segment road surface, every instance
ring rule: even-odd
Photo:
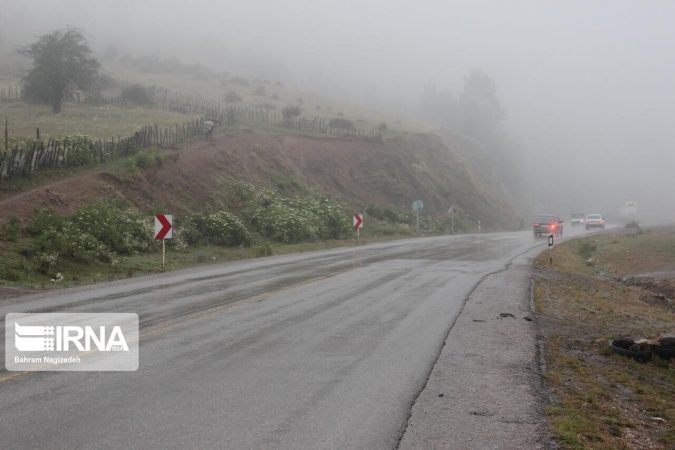
[[[533,240],[530,233],[520,232],[412,239],[350,248],[274,257],[193,269],[9,300],[0,305],[1,316],[11,312],[136,312],[141,319],[140,364],[138,372],[0,372],[0,448],[20,448],[395,448],[403,435],[413,404],[425,385],[444,342],[468,295],[487,275],[501,270],[516,256],[545,243]],[[0,334],[4,353],[4,328]]]

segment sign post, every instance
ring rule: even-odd
[[[363,225],[363,214],[354,214],[353,217],[353,227],[356,232],[357,238],[357,246],[359,243],[359,234],[360,229]]]
[[[157,214],[155,217],[155,240],[162,240],[162,271],[165,267],[165,239],[171,239],[173,232],[173,216],[164,214]]]
[[[424,206],[422,201],[420,200],[415,200],[413,203],[412,208],[414,212],[415,210],[416,216],[416,233],[419,233],[419,213],[423,208]]]
[[[554,245],[554,236],[553,234],[549,234],[548,237],[548,246],[551,250],[549,253],[549,264],[552,265],[552,248]]]
[[[454,207],[455,206],[451,206],[448,211],[448,215],[450,216],[451,222],[451,234],[454,235],[454,218],[456,211]]]

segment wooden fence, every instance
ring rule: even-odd
[[[209,120],[221,125],[231,126],[238,122],[252,122],[337,137],[345,137],[382,138],[381,131],[374,128],[364,129],[355,126],[346,120],[339,121],[341,127],[331,126],[331,119],[324,117],[308,117],[304,116],[286,117],[273,107],[223,102],[206,97],[185,95],[172,92],[162,88],[153,89],[152,106],[165,110],[198,115],[202,117],[169,127],[160,129],[156,124],[147,126],[135,132],[132,136],[104,141],[89,141],[88,147],[83,150],[81,144],[71,139],[28,140],[10,147],[6,134],[4,153],[0,148],[0,180],[29,175],[43,168],[64,168],[87,164],[101,163],[128,155],[137,149],[155,146],[174,146],[204,132],[204,121]],[[21,88],[9,86],[0,90],[0,101],[16,101],[22,99]],[[122,99],[97,96],[85,96],[84,102],[96,104],[122,104]]]
[[[194,114],[202,116],[207,120],[212,120],[224,125],[233,125],[238,122],[248,122],[265,124],[269,126],[282,127],[338,137],[381,137],[381,131],[375,128],[365,129],[354,126],[330,126],[331,119],[324,117],[299,116],[291,118],[284,118],[283,114],[272,105],[254,105],[243,103],[230,103],[203,96],[181,94],[162,88],[151,88],[151,106],[159,109],[186,114]],[[124,101],[116,97],[88,96],[86,101],[95,104],[124,104]],[[350,121],[342,120],[343,124]]]
[[[147,126],[137,131],[132,136],[115,139],[94,141],[86,140],[77,137],[43,140],[37,139],[29,140],[8,149],[4,152],[0,151],[0,181],[14,177],[30,175],[39,170],[47,168],[64,168],[94,164],[101,164],[131,154],[140,148],[146,148],[154,146],[174,146],[203,133],[204,127],[204,118],[199,118],[169,127],[161,128],[156,125]]]
[[[12,102],[21,101],[23,97],[21,88],[17,84],[16,86],[12,85],[10,85],[0,88],[0,102]]]

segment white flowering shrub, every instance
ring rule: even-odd
[[[229,246],[243,245],[247,246],[250,245],[250,236],[248,231],[240,219],[233,214],[225,211],[221,211],[209,214],[205,218],[205,229],[206,235],[214,244]]]
[[[37,266],[37,270],[41,273],[46,274],[55,266],[57,262],[59,257],[59,253],[49,253],[41,252],[36,254],[33,258]]]
[[[273,240],[286,243],[295,243],[305,241],[314,241],[322,239],[335,239],[345,236],[349,230],[348,214],[339,205],[328,198],[307,197],[303,198],[285,198],[267,190],[260,190],[245,211],[250,221],[260,234]]]
[[[117,264],[117,254],[129,255],[148,251],[152,248],[153,236],[151,225],[148,219],[132,209],[125,208],[121,205],[114,202],[100,202],[82,209],[70,216],[59,215],[49,210],[39,210],[33,222],[27,226],[27,232],[35,237],[33,247],[37,255],[55,253],[62,256],[85,261],[94,260],[110,264]]]
[[[249,231],[241,220],[233,214],[226,211],[220,211],[207,214],[197,214],[190,217],[187,221],[182,233],[183,237],[189,245],[196,245],[206,243],[227,246],[236,246],[240,245],[249,246],[251,239]]]

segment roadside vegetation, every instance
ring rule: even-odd
[[[167,241],[168,261],[167,270],[196,265],[299,251],[354,245],[355,235],[351,226],[351,213],[333,198],[290,177],[277,176],[268,188],[232,179],[226,179],[214,194],[214,202],[209,206],[196,211],[185,204],[184,212],[174,215],[174,238]],[[48,209],[37,210],[28,218],[10,217],[0,223],[0,285],[27,287],[68,286],[159,272],[161,244],[153,239],[152,219],[155,211],[143,211],[120,200],[100,200],[71,214],[60,214]],[[365,208],[367,224],[361,233],[361,244],[372,241],[416,236],[414,214],[393,208],[370,205]],[[104,170],[124,185],[132,185],[135,177],[175,160],[177,155],[149,149],[103,166]],[[420,234],[447,234],[451,231],[449,219],[435,220],[422,216]],[[453,225],[456,233],[465,232],[469,225],[458,217]]]
[[[381,142],[421,128],[391,117],[294,91],[278,81],[248,78],[154,57],[107,54],[99,62],[78,30],[70,29],[44,34],[22,53],[32,59],[32,70],[0,80],[0,117],[7,119],[7,138],[0,143],[0,200],[7,200],[24,191],[72,177],[104,178],[106,183],[83,184],[82,192],[72,188],[61,200],[47,192],[39,205],[61,210],[39,209],[28,202],[0,215],[0,285],[35,287],[64,286],[158,272],[159,243],[151,239],[153,213],[169,210],[175,214],[175,238],[167,242],[171,254],[166,269],[220,261],[353,244],[352,213],[364,213],[367,222],[360,235],[361,242],[423,235],[461,233],[476,230],[475,220],[460,212],[453,217],[422,214],[417,232],[415,215],[407,209],[371,204],[359,205],[352,195],[350,201],[357,209],[343,207],[341,194],[332,190],[333,197],[281,173],[263,187],[216,175],[208,188],[210,199],[193,205],[189,189],[174,191],[170,210],[166,197],[146,195],[145,187],[156,182],[160,168],[179,162],[182,153],[175,146],[190,139],[201,139],[204,118],[214,119],[222,134],[249,133],[251,129],[278,136],[292,135]],[[495,211],[480,195],[465,201]],[[42,56],[54,45],[65,49],[51,60]],[[81,68],[68,55],[83,51]],[[53,90],[53,80],[62,81],[63,89]],[[175,187],[175,178],[166,177],[166,186]],[[420,174],[426,169],[421,165],[414,166]],[[440,185],[429,181],[431,191]],[[104,185],[110,189],[92,189]]]
[[[535,304],[545,345],[545,385],[551,395],[547,413],[554,436],[562,448],[624,449],[631,448],[675,448],[675,361],[653,356],[649,362],[641,362],[616,354],[609,346],[609,341],[621,337],[653,339],[675,330],[675,231],[643,231],[638,226],[621,233],[608,233],[566,242],[540,255],[536,262],[537,272],[534,282]]]

